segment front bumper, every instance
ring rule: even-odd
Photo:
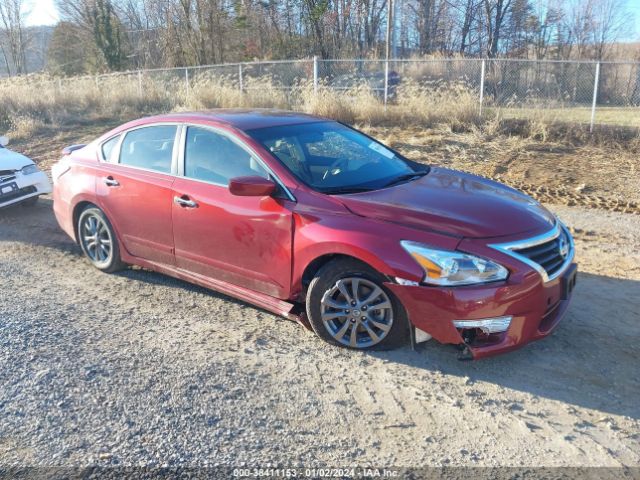
[[[51,185],[47,176],[44,172],[39,172],[29,175],[24,175],[17,173],[14,178],[5,181],[0,186],[0,208],[15,204],[36,196],[51,193],[52,189]],[[1,193],[5,189],[5,194]]]
[[[560,321],[567,310],[573,285],[575,278],[576,264],[572,263],[558,278],[545,283],[537,271],[530,269],[512,277],[506,282],[476,286],[445,288],[426,286],[411,286],[392,283],[385,284],[402,302],[413,326],[427,332],[435,339],[442,343],[466,345],[466,351],[474,360],[515,350],[532,341],[543,338],[551,333]],[[456,328],[452,321],[478,319],[511,316],[512,320],[506,331],[487,335]]]

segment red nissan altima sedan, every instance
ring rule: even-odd
[[[94,266],[108,273],[135,264],[228,294],[275,313],[309,324],[318,336],[332,344],[357,349],[387,348],[431,339],[460,346],[460,358],[479,358],[509,351],[549,334],[565,314],[576,278],[573,239],[565,226],[540,204],[516,190],[478,176],[413,162],[368,136],[335,121],[291,112],[250,110],[219,110],[210,112],[171,114],[137,120],[116,128],[90,144],[68,147],[53,169],[55,214],[60,225],[80,246]]]

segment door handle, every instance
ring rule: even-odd
[[[109,177],[104,178],[104,184],[110,187],[115,187],[120,185],[118,181],[113,178],[114,177],[109,176]]]
[[[174,203],[175,203],[183,207],[194,208],[196,208],[198,205],[195,201],[191,200],[185,195],[181,197],[177,196],[174,196]]]

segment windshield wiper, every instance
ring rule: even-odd
[[[424,176],[429,172],[426,171],[418,171],[420,172],[415,172],[407,174],[402,175],[383,185],[381,188],[385,188],[401,183],[413,180],[414,179],[420,178]]]

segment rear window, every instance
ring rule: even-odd
[[[123,140],[120,155],[120,163],[124,165],[132,166],[165,173],[170,173],[177,126],[173,125],[161,125],[157,126],[145,127],[128,132]]]

